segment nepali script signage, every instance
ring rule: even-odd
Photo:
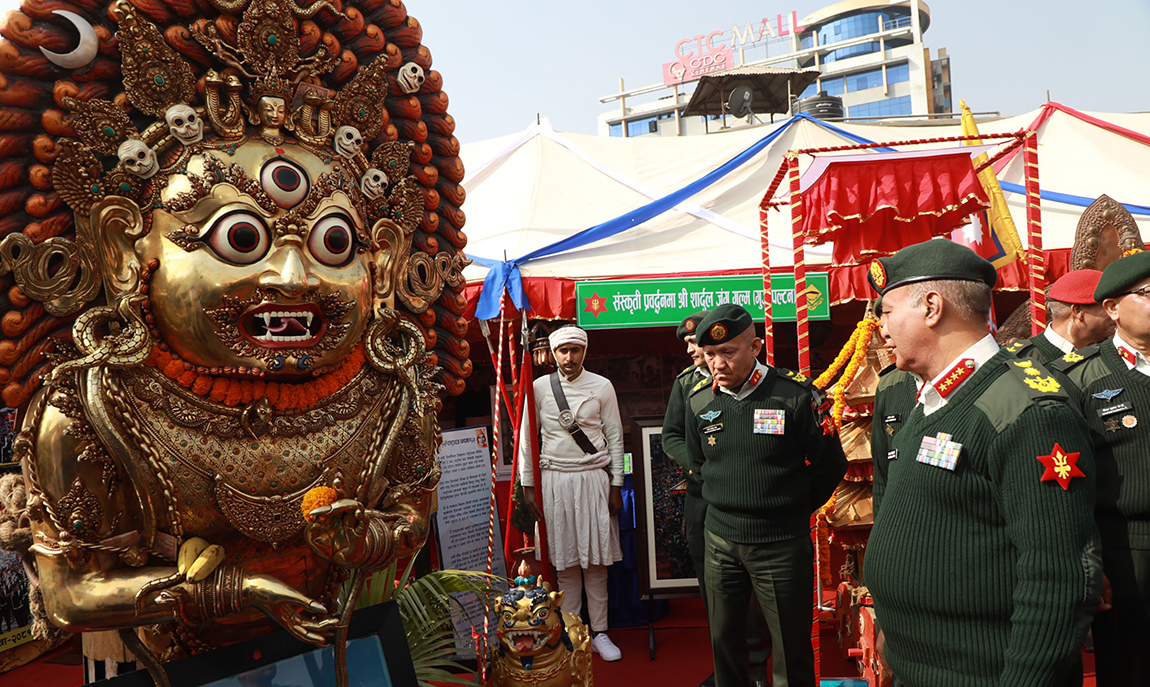
[[[577,323],[585,329],[599,329],[677,325],[690,314],[728,303],[744,306],[757,321],[764,318],[762,277],[757,275],[719,277],[586,281],[576,283]],[[774,322],[787,322],[796,320],[794,275],[772,274],[772,317]],[[807,299],[809,318],[813,320],[830,320],[827,273],[807,273]]]

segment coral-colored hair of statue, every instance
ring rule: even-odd
[[[329,505],[338,499],[338,494],[333,488],[326,486],[321,486],[310,489],[305,495],[301,503],[301,509],[304,517],[309,523],[315,519],[310,515],[312,511],[318,508]]]

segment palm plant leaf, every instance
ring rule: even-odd
[[[474,649],[459,649],[457,640],[472,640],[455,632],[452,622],[453,615],[464,612],[464,605],[455,595],[472,595],[490,609],[495,596],[506,591],[508,579],[480,572],[455,570],[436,571],[405,584],[410,577],[415,558],[411,558],[401,576],[397,578],[398,562],[394,562],[387,568],[372,575],[356,604],[358,608],[394,599],[399,609],[420,687],[432,687],[432,682],[470,684],[471,680],[462,678],[451,671],[466,672],[467,668],[451,658],[460,655],[474,654]],[[346,584],[340,598],[343,603],[348,602]]]

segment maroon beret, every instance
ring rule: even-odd
[[[1053,283],[1048,291],[1048,299],[1070,304],[1086,305],[1095,303],[1094,294],[1096,288],[1102,275],[1102,271],[1090,269],[1082,269],[1068,272]]]

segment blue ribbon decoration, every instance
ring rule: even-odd
[[[1081,207],[1087,207],[1096,200],[1090,198],[1040,189],[1040,199]],[[1150,216],[1150,206],[1146,206],[1126,203],[1119,203],[1132,214]],[[1025,189],[1023,185],[1000,181],[1000,185],[1003,190],[1016,194],[1025,195]]]
[[[521,310],[531,307],[523,291],[519,266],[529,261],[576,249],[628,230],[671,209],[697,194],[743,165],[772,143],[795,122],[801,119],[812,119],[805,113],[793,117],[727,162],[691,183],[667,195],[637,209],[569,236],[517,258],[503,262],[467,255],[472,259],[489,268],[477,304],[475,317],[479,319],[498,318],[502,293],[506,289],[516,307]]]
[[[719,167],[686,186],[635,210],[584,230],[512,260],[499,261],[468,254],[467,257],[489,269],[480,292],[475,315],[479,319],[492,319],[499,316],[501,297],[505,289],[517,309],[524,310],[531,307],[524,291],[519,266],[529,261],[576,249],[615,235],[639,225],[671,209],[697,194],[743,165],[772,143],[792,125],[801,120],[809,121],[856,144],[867,145],[876,143],[802,112],[793,116],[779,127]],[[1082,207],[1088,207],[1095,199],[1045,190],[1040,190],[1040,197],[1046,200]],[[1121,203],[1132,214],[1150,216],[1150,206]],[[1003,191],[1019,194],[1026,194],[1022,185],[999,181]],[[893,147],[877,147],[873,149],[882,152],[899,152]]]

